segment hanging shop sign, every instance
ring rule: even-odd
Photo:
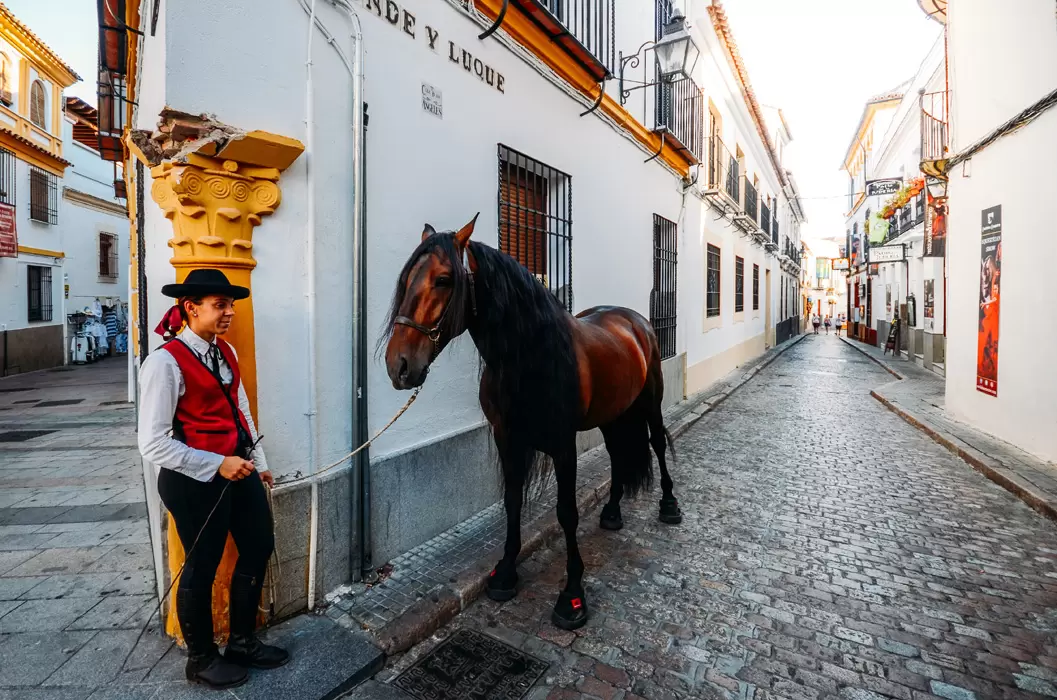
[[[18,254],[18,243],[15,218],[15,208],[7,204],[0,204],[0,257],[10,257],[17,258]]]
[[[868,252],[870,264],[901,262],[906,260],[906,253],[904,244],[892,244],[883,246],[870,247]]]
[[[982,210],[981,229],[981,270],[979,294],[978,352],[977,365],[977,391],[996,397],[998,393],[997,373],[999,340],[999,323],[1001,260],[1001,238],[1002,234],[1001,205]]]
[[[474,76],[489,87],[505,95],[505,77],[473,54],[450,40],[442,41],[438,30],[427,24],[421,26],[421,32],[416,16],[400,6],[393,0],[363,0],[365,8],[370,12],[385,20],[393,27],[412,39],[416,40],[420,38],[428,44],[428,48],[438,55],[447,54],[448,61],[460,67],[466,72]]]
[[[849,270],[850,264],[850,260],[846,257],[840,257],[832,260],[832,269],[835,271],[845,271]]]
[[[895,194],[902,188],[902,180],[898,178],[889,178],[887,179],[879,179],[867,181],[866,186],[866,196],[885,196]]]
[[[945,257],[946,231],[946,205],[936,201],[929,196],[929,204],[926,214],[926,224],[923,257]]]

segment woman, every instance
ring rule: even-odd
[[[824,323],[826,333],[828,336],[832,323],[831,316],[827,315],[825,318]]]
[[[814,334],[818,334],[818,330],[821,322],[820,316],[816,313],[812,318],[812,323],[814,331]]]
[[[247,288],[231,285],[219,269],[191,270],[184,283],[165,285],[161,293],[179,300],[155,330],[169,341],[145,360],[140,370],[140,406],[138,441],[142,456],[158,469],[158,492],[173,519],[187,557],[176,593],[176,611],[188,652],[186,679],[215,688],[235,687],[247,681],[247,667],[276,668],[289,660],[286,650],[260,643],[255,634],[257,612],[267,563],[275,545],[264,483],[273,484],[250,412],[233,347],[218,337],[227,332],[234,314],[234,302],[250,295]],[[229,530],[239,551],[230,586],[230,639],[223,657],[214,643],[212,617],[212,588]]]

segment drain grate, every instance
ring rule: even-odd
[[[466,698],[476,698],[492,700],[518,700],[526,694],[547,669],[549,664],[488,636],[471,630],[464,629],[459,631],[394,680],[392,684],[419,700],[452,700]]]
[[[59,400],[42,402],[37,404],[36,407],[52,407],[72,405],[78,404],[84,401],[83,397],[82,399],[77,399]]]
[[[36,403],[41,400],[39,399],[26,399],[22,400],[17,400],[12,403],[19,404],[27,404]]]
[[[0,432],[0,442],[22,442],[55,432],[54,430],[16,430],[14,431]]]
[[[131,405],[129,401],[123,400],[115,400],[113,401],[105,401],[98,404],[101,406],[118,405],[127,404]]]
[[[32,387],[26,387],[22,388],[0,388],[0,393],[10,393],[30,391],[36,390]]]

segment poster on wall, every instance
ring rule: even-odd
[[[892,293],[891,284],[886,284],[886,311],[890,316],[892,309]]]
[[[1001,258],[1001,205],[982,210],[981,231],[981,267],[979,293],[978,356],[977,361],[977,391],[996,397],[998,393],[997,371],[998,359]]]
[[[945,257],[946,232],[946,204],[937,202],[929,195],[928,200],[929,205],[926,218],[926,226],[923,257]]]
[[[924,297],[923,310],[925,322],[925,330],[930,332],[934,330],[935,305],[935,279],[928,279],[924,281]]]
[[[18,254],[18,244],[15,217],[15,208],[7,204],[0,204],[0,257],[10,257],[17,258]]]

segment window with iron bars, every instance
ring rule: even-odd
[[[650,298],[650,321],[657,335],[663,360],[676,355],[677,299],[677,260],[678,240],[676,223],[654,213],[653,222],[654,251],[653,256],[653,285]]]
[[[759,289],[760,269],[758,264],[754,264],[753,267],[752,293],[753,301],[753,305],[752,307],[754,311],[759,311]]]
[[[12,206],[16,206],[16,167],[17,159],[13,152],[5,149],[0,149],[0,203],[6,204]]]
[[[52,225],[57,224],[58,205],[57,186],[57,177],[38,168],[30,167],[30,219],[36,221]]]
[[[721,258],[720,249],[708,243],[706,255],[706,317],[716,317],[720,315],[720,308],[721,294],[720,290],[721,274]]]
[[[498,199],[499,249],[519,262],[556,296],[562,305],[571,312],[573,308],[572,273],[572,213],[571,176],[499,143],[498,149],[499,185]]]
[[[52,271],[51,267],[27,265],[28,313],[27,322],[50,322],[52,318]]]
[[[736,255],[735,262],[735,305],[734,309],[736,313],[744,311],[744,261],[742,257]]]
[[[99,276],[111,280],[115,280],[119,277],[118,266],[118,261],[117,238],[115,234],[100,232],[99,237]]]

